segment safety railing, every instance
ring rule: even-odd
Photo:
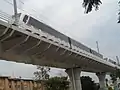
[[[12,21],[12,16],[0,10],[0,20],[2,20],[9,23],[10,22]]]

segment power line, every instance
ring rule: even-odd
[[[40,17],[41,16],[45,19],[46,19],[51,22],[53,23],[53,21],[49,20],[46,16],[39,13],[33,8],[30,8],[30,10],[31,10],[37,14],[38,18],[39,19],[43,21]],[[21,0],[18,1],[22,2],[20,3],[24,5],[25,3]],[[33,16],[32,13],[31,15]],[[55,24],[55,23],[54,22],[54,24]]]
[[[23,4],[25,3],[21,0],[18,1],[21,2]]]
[[[18,9],[28,14],[29,15],[34,16],[31,14],[26,10],[19,7],[17,7]],[[37,11],[31,8],[31,10],[43,17],[47,19],[44,15],[37,13]],[[4,0],[4,1],[13,6],[14,6],[13,3],[9,2],[8,0]],[[20,0],[19,0],[23,5],[25,3],[23,2]],[[40,19],[40,18],[39,17],[39,19]]]
[[[8,0],[4,0],[4,1],[13,6],[13,3],[9,2]],[[20,8],[21,7],[16,7],[19,9],[26,12],[25,10]],[[28,13],[28,12],[27,11],[27,13]]]
[[[31,8],[30,8],[32,11],[41,16],[45,18],[45,19],[49,19],[47,17],[43,15],[38,13],[35,9]],[[27,13],[28,13],[28,14],[33,16],[33,15],[29,13],[29,12],[24,9],[21,8],[17,6],[18,9],[23,11]],[[4,0],[4,1],[13,6],[13,3],[9,2],[8,0]],[[24,3],[24,2],[20,0],[19,0],[23,5]],[[40,19],[40,18],[39,17],[39,19]]]
[[[13,3],[9,2],[8,0],[4,0],[4,1],[13,6]]]
[[[47,20],[47,24],[48,22],[49,24],[52,23],[57,26],[58,29],[58,25],[52,21],[50,20],[45,16],[37,12],[34,8],[29,8],[34,12],[35,12],[38,18],[40,20],[44,23],[46,22],[43,22]],[[34,15],[30,14],[30,12],[28,12],[28,11],[17,6],[17,10],[18,9],[26,13],[31,16],[36,17]],[[13,3],[9,2],[8,0],[4,0],[4,1],[13,6],[14,6]],[[20,0],[18,1],[22,3],[20,4],[24,4],[24,2]],[[41,17],[39,16],[41,16],[45,19],[47,19],[45,20],[41,19]],[[61,29],[60,27],[59,29]],[[49,23],[49,22],[50,22],[51,23]],[[62,29],[63,29],[63,28],[62,27]],[[37,18],[36,18],[36,19],[37,19]]]

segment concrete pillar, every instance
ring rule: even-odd
[[[70,69],[66,69],[66,72],[69,76],[71,82],[71,86],[73,86],[69,89],[72,90],[82,90],[80,77],[81,69],[79,68],[72,68]]]
[[[107,90],[105,79],[106,75],[106,73],[96,73],[96,74],[98,77],[100,86],[100,90]]]

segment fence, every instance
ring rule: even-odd
[[[0,20],[2,20],[8,23],[11,22],[13,22],[12,16],[0,10]]]
[[[45,90],[43,82],[33,81],[35,80],[21,79],[6,77],[0,77],[0,90]]]

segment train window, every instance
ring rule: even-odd
[[[26,14],[23,19],[23,22],[26,23],[28,19],[28,16]]]

